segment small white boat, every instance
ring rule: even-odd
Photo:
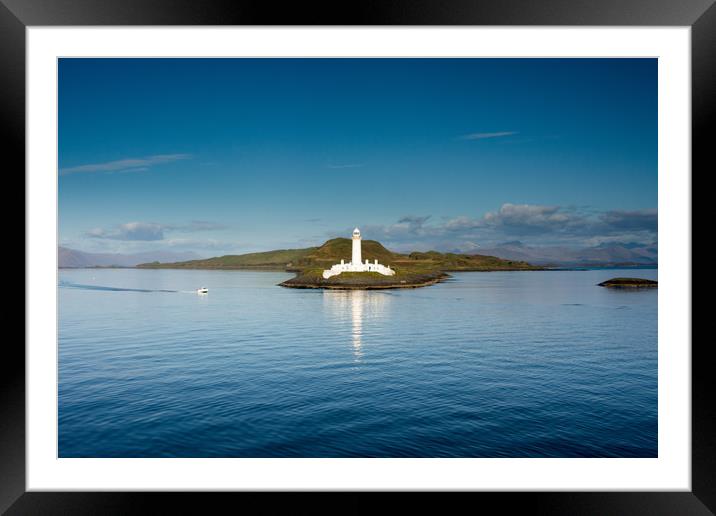
[[[197,289],[197,293],[200,294],[207,294],[208,292],[208,288],[204,287],[200,287],[202,288]]]

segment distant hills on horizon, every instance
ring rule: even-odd
[[[445,253],[429,252],[438,255],[452,255],[461,257],[480,256],[495,257],[504,260],[527,263],[538,266],[557,266],[566,267],[589,266],[630,265],[658,266],[658,248],[656,244],[645,245],[630,243],[615,243],[603,244],[594,247],[574,248],[563,246],[530,246],[518,241],[502,243],[492,247],[480,248],[469,254],[462,252]],[[283,265],[295,261],[300,257],[312,255],[328,243],[333,242],[332,250],[337,250],[336,245],[346,239],[332,239],[322,246],[309,248],[282,250],[217,257],[204,259],[194,252],[153,251],[129,254],[113,253],[90,253],[59,246],[58,251],[59,268],[116,267],[135,267],[142,264],[146,266],[158,262],[163,265],[180,263],[186,267],[262,267]],[[389,251],[376,242],[381,251],[376,247],[376,257],[383,261],[389,258],[388,253],[398,255]],[[333,260],[335,256],[326,256],[326,262]]]
[[[180,261],[196,259],[200,257],[196,252],[152,251],[128,254],[114,253],[93,253],[85,252],[61,246],[58,246],[58,267],[63,268],[111,267],[134,267],[142,263],[157,261]]]
[[[504,259],[527,261],[535,265],[574,266],[603,266],[624,264],[650,266],[658,266],[658,247],[656,243],[648,244],[625,243],[619,242],[605,243],[592,247],[575,248],[564,246],[530,246],[518,241],[504,243],[488,248],[478,248],[475,252],[497,256]]]

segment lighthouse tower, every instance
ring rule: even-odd
[[[324,270],[322,274],[323,278],[327,279],[345,272],[373,272],[388,276],[392,276],[396,274],[390,267],[378,263],[376,258],[372,264],[367,259],[365,263],[362,263],[361,241],[361,234],[359,229],[355,228],[352,234],[352,258],[350,263],[347,263],[342,259],[340,264],[335,264],[329,269]]]
[[[355,228],[352,234],[352,258],[351,262],[353,266],[362,264],[361,245],[361,235],[359,229]]]

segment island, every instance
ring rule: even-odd
[[[352,238],[333,238],[316,247],[270,251],[240,255],[229,255],[206,259],[169,263],[156,262],[140,264],[138,268],[153,269],[267,270],[280,270],[297,273],[295,277],[279,284],[284,287],[295,288],[360,289],[414,288],[431,285],[450,278],[449,272],[468,271],[529,271],[546,269],[521,261],[506,260],[493,256],[474,254],[444,253],[435,251],[403,253],[392,252],[376,240],[362,240],[357,227]]]
[[[658,285],[658,281],[640,278],[619,278],[615,278],[599,283],[598,286],[610,288],[656,288]]]

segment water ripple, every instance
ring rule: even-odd
[[[657,293],[652,291],[619,297],[594,285],[604,279],[604,271],[529,273],[455,274],[452,281],[420,290],[331,292],[290,290],[274,287],[289,274],[259,272],[107,270],[63,271],[59,294],[59,448],[61,457],[655,457],[657,452]],[[211,296],[146,296],[133,293],[193,291],[197,286],[208,286]]]

